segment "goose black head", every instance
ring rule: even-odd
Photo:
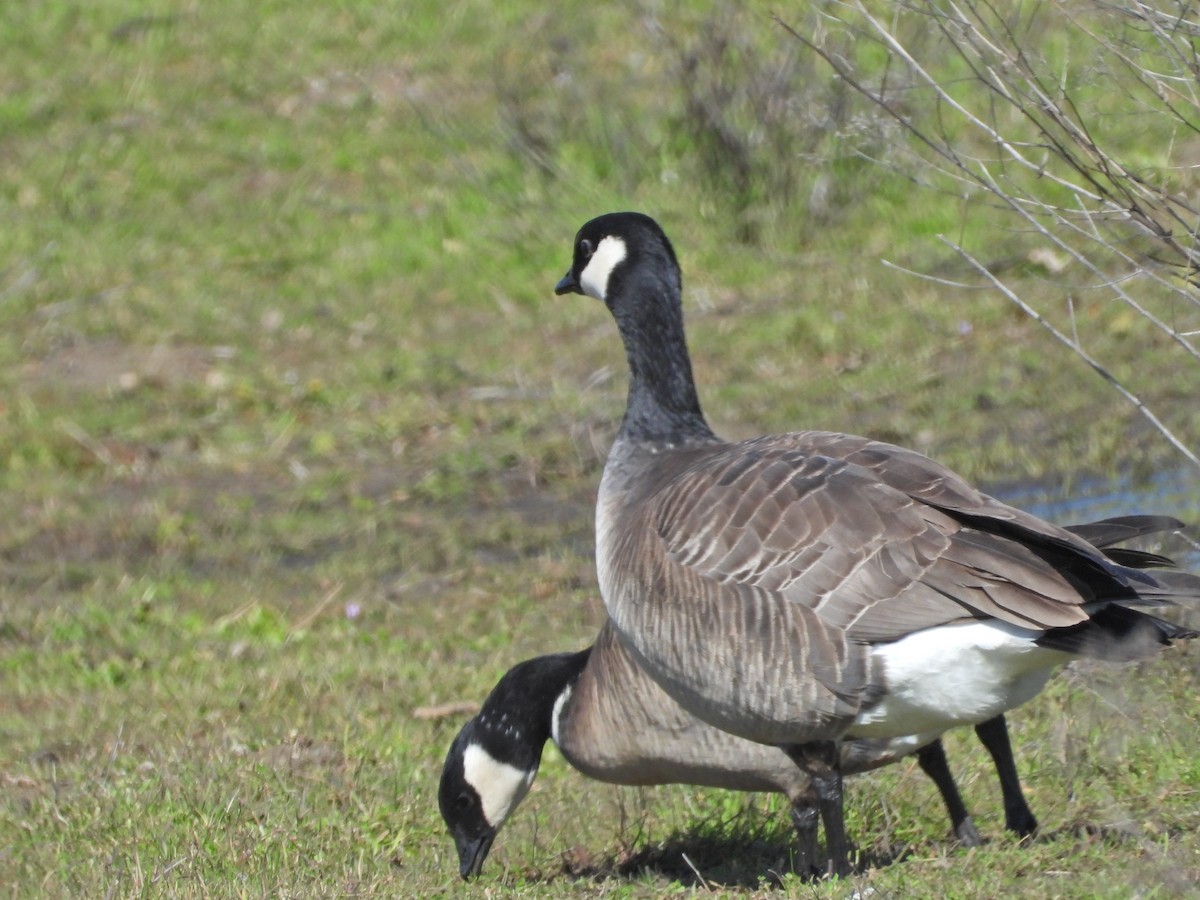
[[[619,296],[631,273],[639,271],[668,280],[677,296],[680,288],[679,266],[671,243],[655,220],[638,212],[619,212],[602,215],[587,222],[576,234],[571,268],[555,287],[555,294],[578,293],[593,297],[612,307],[612,298]]]
[[[525,797],[536,776],[545,742],[550,738],[557,715],[588,658],[590,649],[576,653],[544,656],[516,665],[499,680],[477,716],[467,722],[451,744],[443,767],[438,796],[440,811],[458,851],[461,875],[465,880],[479,875],[498,832]]]
[[[519,765],[497,757],[528,757],[527,748],[496,748],[496,741],[481,728],[477,717],[467,724],[452,743],[443,768],[438,797],[441,814],[455,843],[459,858],[461,875],[465,880],[479,875],[498,831],[525,796],[536,775],[540,749],[531,764]]]
[[[555,287],[556,294],[580,293],[602,300],[614,318],[624,345],[630,373],[630,393],[618,441],[629,440],[663,448],[717,440],[701,412],[685,338],[682,309],[682,276],[673,247],[658,223],[642,213],[621,212],[602,215],[585,223],[576,235],[571,268]]]

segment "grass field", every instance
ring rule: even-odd
[[[442,756],[463,715],[418,713],[483,697],[505,668],[531,655],[587,645],[603,620],[591,560],[591,499],[624,402],[623,360],[609,316],[590,300],[552,297],[577,226],[599,211],[635,207],[656,215],[677,243],[700,391],[712,424],[729,437],[811,426],[869,434],[920,448],[987,484],[1153,473],[1179,464],[1159,436],[1102,381],[998,296],[898,274],[880,259],[954,280],[970,274],[935,236],[953,233],[1061,314],[1066,294],[1095,351],[1195,447],[1200,438],[1194,371],[1124,308],[1094,301],[1072,272],[1051,273],[1031,262],[1029,236],[966,200],[916,188],[900,173],[863,161],[852,142],[893,140],[761,11],[692,7],[460,2],[155,4],[16,0],[0,7],[0,474],[7,511],[0,529],[0,892],[10,896],[441,896],[464,890],[434,802]],[[1133,672],[1075,668],[1012,718],[1020,768],[1045,833],[1027,848],[1005,838],[995,779],[970,735],[951,736],[948,750],[980,826],[994,841],[971,853],[952,848],[939,802],[913,763],[857,779],[849,789],[850,827],[871,866],[849,883],[807,886],[781,872],[790,838],[782,800],[680,788],[638,791],[585,782],[550,748],[534,792],[501,836],[474,895],[640,897],[689,891],[799,897],[892,896],[1178,896],[1200,879],[1200,773],[1194,646]],[[715,133],[752,134],[736,152],[711,144]]]

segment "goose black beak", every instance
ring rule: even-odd
[[[466,839],[456,840],[456,844],[460,860],[460,875],[465,881],[478,876],[488,855],[495,836],[495,832],[491,832],[473,840]]]
[[[562,295],[568,293],[573,293],[582,294],[582,290],[571,271],[568,271],[555,287],[555,295]]]

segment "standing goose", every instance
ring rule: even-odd
[[[983,722],[1034,697],[1057,666],[1078,655],[1115,659],[1144,658],[1187,632],[1128,607],[1200,597],[1200,579],[1183,573],[1151,574],[1120,565],[1071,532],[995,500],[931,459],[910,450],[860,437],[819,431],[774,435],[732,443],[717,438],[701,413],[684,336],[680,270],[671,244],[656,222],[643,214],[605,214],[583,225],[575,239],[572,264],[555,293],[583,293],[604,302],[617,322],[630,372],[627,409],[604,470],[597,502],[597,568],[604,604],[622,640],[642,668],[676,701],[701,720],[752,741],[780,746],[811,779],[812,803],[820,810],[832,873],[848,873],[838,743],[860,737],[888,738]],[[819,872],[815,823],[801,838],[797,863]]]
[[[448,750],[439,787],[439,805],[458,852],[462,877],[478,876],[499,829],[515,811],[536,776],[545,741],[553,740],[571,765],[584,774],[604,782],[629,785],[694,784],[735,790],[780,792],[788,796],[797,828],[804,831],[813,814],[803,773],[780,748],[744,740],[701,722],[677,705],[636,664],[607,622],[592,647],[580,652],[542,656],[515,665],[497,683],[478,714],[463,726]],[[919,764],[936,784],[949,814],[954,835],[966,847],[982,842],[950,772],[940,740],[931,734],[895,739],[860,739],[841,746],[842,773],[853,774],[886,765],[916,750]],[[1022,836],[1032,834],[1038,824],[1021,791],[1003,715],[976,726],[977,733],[992,757],[999,775],[1007,828]],[[1180,526],[1174,519],[1132,516],[1071,527],[1100,547]],[[1110,557],[1135,566],[1170,565],[1170,561],[1156,555],[1121,548],[1105,550]]]

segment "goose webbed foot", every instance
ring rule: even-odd
[[[981,835],[970,816],[969,815],[954,826],[954,834],[956,839],[961,846],[967,848],[980,847],[983,843],[983,839]]]

